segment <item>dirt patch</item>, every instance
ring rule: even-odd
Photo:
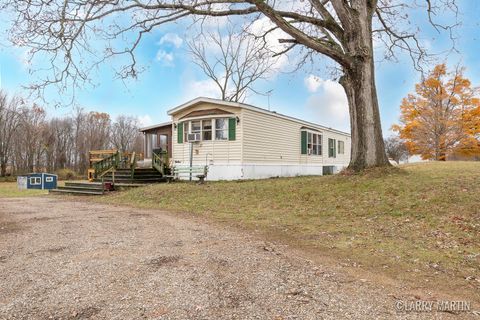
[[[23,229],[18,223],[10,221],[0,221],[0,234],[17,233],[21,231]]]
[[[226,267],[230,264],[228,260],[222,258],[216,257],[209,259],[209,262],[213,264],[214,265],[221,267]]]
[[[174,264],[180,260],[182,258],[179,256],[161,256],[150,260],[145,264],[149,266],[151,267],[158,268],[159,268],[166,265],[170,265]]]
[[[33,211],[29,211],[15,212],[11,212],[10,214],[20,215],[24,215],[35,214],[39,212],[35,211],[31,210]]]
[[[89,307],[82,309],[78,312],[76,311],[68,318],[71,320],[78,320],[89,319],[93,317],[98,314],[101,310],[100,308],[94,307]]]
[[[180,240],[176,241],[173,243],[174,248],[175,247],[180,247],[184,246],[184,243]]]
[[[34,217],[28,220],[31,221],[37,221],[39,222],[44,221],[55,220],[59,218],[57,217]]]
[[[60,246],[58,247],[54,247],[43,250],[40,252],[56,253],[58,253],[63,251],[68,248],[65,246]]]
[[[131,217],[148,217],[152,216],[150,214],[138,213],[134,213],[129,215]]]

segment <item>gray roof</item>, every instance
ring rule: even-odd
[[[169,122],[166,122],[149,126],[144,127],[139,129],[140,132],[142,132],[157,128],[162,127],[169,125],[172,125],[172,121],[167,121]]]

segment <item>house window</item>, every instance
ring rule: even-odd
[[[329,157],[331,158],[335,158],[336,156],[336,140],[334,139],[330,139],[329,137],[328,142],[328,147]]]
[[[152,149],[157,149],[158,147],[158,138],[157,134],[150,134]]]
[[[30,177],[30,185],[41,185],[41,178],[39,177]]]
[[[215,140],[227,140],[228,138],[228,119],[226,118],[218,118],[216,119],[215,120]]]
[[[202,140],[212,140],[212,120],[202,120]]]
[[[312,153],[312,134],[313,133],[309,132],[307,134],[307,148],[309,152],[307,153],[310,154]]]
[[[184,128],[183,133],[184,131],[184,137],[183,141],[188,142],[188,135],[190,131],[190,122],[185,122],[184,124]]]
[[[159,138],[160,144],[159,142],[159,147],[164,151],[168,150],[168,135],[162,134],[160,136],[159,134]]]
[[[317,155],[322,155],[322,135],[318,134],[313,134],[313,147],[312,154]]]
[[[229,118],[217,118],[215,119],[209,119],[195,120],[184,122],[184,141],[188,142],[188,134],[192,134],[196,133],[200,134],[201,140],[205,141],[218,140],[229,140]]]
[[[322,135],[313,133],[311,132],[307,132],[307,144],[308,154],[318,155],[322,155]]]
[[[339,139],[338,144],[338,154],[344,154],[344,141],[340,141]]]
[[[201,129],[201,121],[199,120],[197,121],[191,121],[190,125],[191,127],[191,132],[189,132],[193,134],[195,133],[199,133],[200,135]]]
[[[49,183],[47,182],[53,182],[53,177],[46,177],[45,180],[45,182]]]

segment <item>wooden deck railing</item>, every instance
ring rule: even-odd
[[[89,164],[90,168],[93,168],[93,165],[98,162],[119,152],[118,151],[117,149],[106,149],[104,150],[93,150],[89,151]]]
[[[118,151],[106,157],[93,163],[92,167],[95,171],[95,178],[103,177],[107,172],[114,172],[116,168],[118,168],[120,161],[120,155]]]
[[[168,153],[165,151],[162,151],[158,152],[153,152],[152,155],[152,167],[154,168],[163,175],[165,175],[168,168]]]
[[[89,152],[89,161],[90,165],[87,174],[89,180],[92,181],[96,178],[102,178],[107,172],[112,172],[112,177],[114,180],[114,172],[118,169],[130,169],[132,179],[134,176],[138,160],[143,160],[143,153],[129,152],[120,152],[116,149],[111,149],[109,150],[93,150]]]

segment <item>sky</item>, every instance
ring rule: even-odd
[[[87,85],[76,93],[75,104],[89,110],[107,112],[114,118],[122,113],[138,117],[142,126],[168,121],[167,110],[198,96],[219,97],[214,86],[192,61],[191,57],[187,52],[186,40],[192,30],[187,30],[180,24],[165,25],[155,30],[145,38],[138,50],[138,58],[145,70],[137,79],[123,81],[115,78],[110,64],[103,65],[92,77],[96,86]],[[261,92],[272,91],[269,95],[252,95],[244,102],[337,129],[349,131],[348,106],[343,88],[333,79],[325,66],[331,65],[323,58],[318,58],[315,63],[293,73],[289,72],[297,57],[288,56],[281,59],[279,71],[272,73],[270,79],[260,82],[257,87]],[[398,121],[400,104],[403,97],[414,90],[414,85],[419,81],[420,76],[407,56],[401,54],[397,61],[376,61],[376,80],[382,125],[385,137],[390,135],[390,127]],[[457,53],[441,54],[436,57],[438,62],[446,62],[451,68],[459,63],[466,68],[465,74],[472,82],[474,86],[480,86],[480,47],[478,13],[480,13],[480,1],[472,0],[460,0],[459,4],[461,25],[456,30],[458,37],[456,44]],[[32,80],[31,69],[41,68],[41,62],[27,63],[25,57],[25,50],[8,45],[4,34],[0,40],[0,87],[10,93],[28,95],[22,87],[29,84]],[[411,19],[419,26],[421,39],[431,52],[442,52],[449,44],[445,34],[439,34],[423,19],[412,15]],[[50,88],[42,104],[53,117],[72,113],[72,106],[55,107],[51,102],[60,95],[55,88]],[[272,37],[272,43],[276,43],[276,39]],[[0,25],[4,30],[6,25]]]

